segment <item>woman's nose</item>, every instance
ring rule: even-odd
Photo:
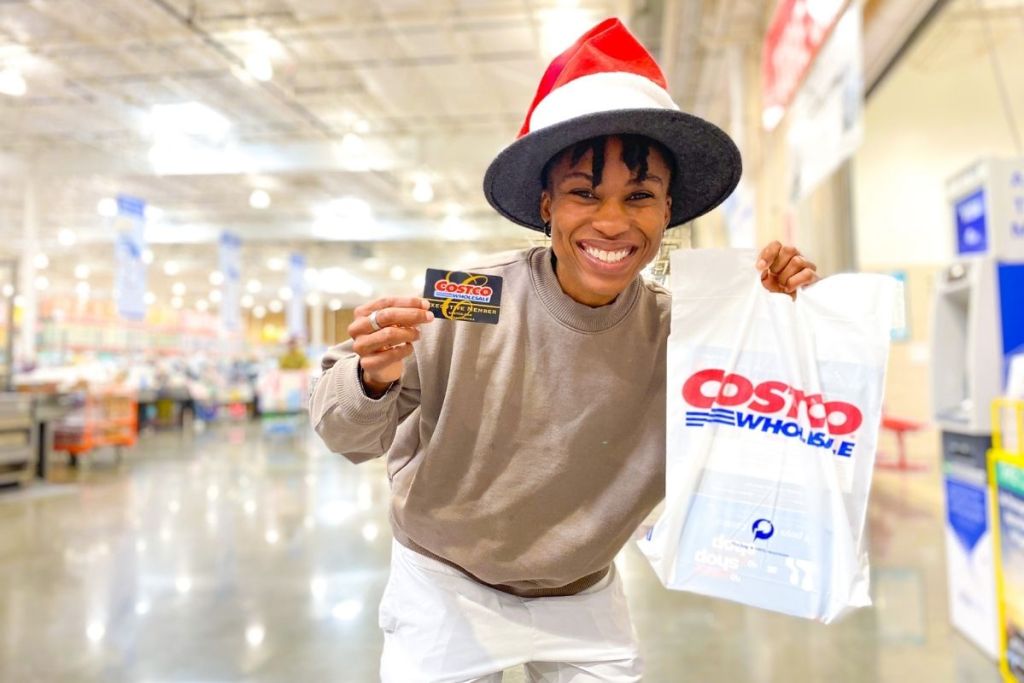
[[[594,216],[593,227],[603,234],[609,237],[613,237],[621,234],[627,231],[629,227],[629,218],[624,206],[619,201],[613,200],[605,200],[598,208],[598,213]]]

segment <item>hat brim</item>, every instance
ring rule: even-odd
[[[546,229],[540,215],[543,167],[559,152],[579,142],[598,136],[629,134],[646,136],[664,145],[675,157],[676,170],[670,184],[672,210],[668,228],[684,224],[714,209],[728,197],[738,184],[742,170],[742,160],[736,145],[726,133],[716,126],[698,117],[678,111],[659,109],[631,109],[588,114],[532,132],[514,142],[499,153],[489,166],[484,179],[484,192],[490,204],[501,214],[517,224],[539,231]]]

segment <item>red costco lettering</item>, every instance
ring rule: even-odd
[[[831,435],[838,436],[851,434],[857,431],[863,422],[863,415],[857,407],[849,403],[840,401],[825,401],[821,394],[808,394],[781,381],[768,381],[755,385],[748,378],[735,373],[727,374],[722,369],[707,369],[696,372],[683,384],[682,393],[684,401],[692,406],[706,410],[716,405],[726,407],[746,406],[749,410],[764,414],[780,413],[788,407],[787,418],[798,418],[802,406],[811,427],[817,429],[826,428]]]
[[[493,289],[488,286],[479,286],[454,283],[446,280],[440,280],[435,285],[435,291],[459,295],[465,295],[483,297],[489,299],[493,293]]]

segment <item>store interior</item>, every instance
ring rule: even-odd
[[[488,205],[480,185],[491,158],[514,138],[546,63],[601,17],[619,16],[658,58],[678,105],[728,130],[744,154],[745,178],[729,203],[673,234],[644,276],[668,284],[668,253],[677,248],[755,248],[775,239],[801,246],[825,276],[848,271],[894,275],[904,286],[905,325],[892,336],[884,413],[867,521],[873,605],[829,626],[664,588],[632,543],[617,557],[650,681],[996,681],[1009,679],[1013,584],[993,562],[951,555],[958,529],[950,504],[950,426],[937,411],[945,374],[964,374],[965,400],[975,400],[970,437],[993,447],[989,402],[1008,393],[1002,346],[982,359],[996,328],[973,328],[976,305],[952,323],[938,315],[953,269],[965,256],[955,213],[973,178],[988,189],[1024,170],[1024,0],[806,0],[809,10],[831,12],[835,52],[841,52],[837,17],[856,17],[855,54],[833,60],[855,65],[856,125],[843,133],[844,152],[820,164],[799,155],[815,117],[802,118],[799,97],[787,111],[768,112],[761,76],[765,34],[779,10],[805,0],[500,0],[419,3],[402,0],[17,0],[0,5],[0,382],[0,681],[374,681],[382,639],[376,616],[391,553],[388,476],[383,458],[357,466],[325,448],[310,426],[305,404],[325,350],[348,339],[356,308],[382,296],[420,296],[427,268],[463,269],[494,253],[547,246],[545,235],[506,222]],[[1024,261],[1012,230],[1024,235],[1024,183],[1018,196],[987,189],[1013,213],[1005,244],[993,236],[984,255],[995,267]],[[1024,316],[1024,295],[1004,284],[1002,318],[1006,338]],[[988,486],[984,449],[975,473]],[[503,680],[524,681],[522,670],[508,670]]]

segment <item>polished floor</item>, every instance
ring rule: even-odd
[[[376,626],[376,605],[385,583],[390,541],[386,518],[387,487],[381,462],[356,467],[326,452],[309,433],[262,435],[259,426],[224,425],[195,434],[149,435],[117,466],[104,453],[78,472],[58,469],[53,483],[0,492],[0,682],[34,681],[176,683],[244,681],[359,682],[376,680],[380,636]],[[939,486],[935,473],[899,474],[880,472],[872,494],[870,524],[875,605],[829,627],[664,589],[632,546],[619,560],[647,664],[648,682],[758,682],[879,681],[998,682],[997,668],[948,626]],[[508,672],[505,681],[522,681],[522,672]]]

